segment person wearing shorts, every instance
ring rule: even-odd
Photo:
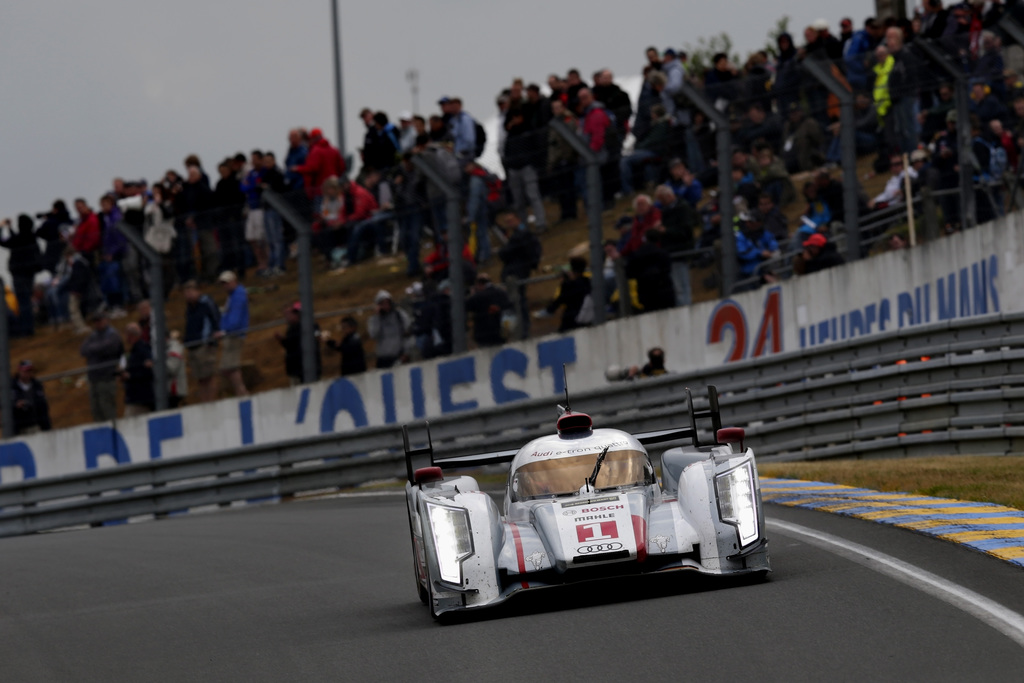
[[[231,271],[224,271],[218,278],[228,296],[221,319],[220,329],[215,336],[222,341],[221,348],[220,371],[231,385],[236,396],[247,396],[248,392],[245,386],[241,370],[241,353],[246,331],[249,325],[249,307],[246,288],[238,282],[236,274]]]

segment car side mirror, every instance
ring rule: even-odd
[[[716,438],[717,442],[721,444],[739,444],[741,451],[744,447],[745,432],[744,428],[732,427],[722,428],[717,431]]]

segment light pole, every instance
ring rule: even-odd
[[[418,99],[419,89],[418,85],[419,79],[419,71],[415,68],[410,68],[405,74],[407,82],[409,82],[410,86],[412,102],[412,111],[415,115],[419,113],[418,104]]]
[[[343,158],[345,157],[345,149],[344,108],[342,82],[341,41],[340,34],[338,0],[331,0],[332,18],[332,28],[334,64],[334,79],[337,137],[337,147]]]

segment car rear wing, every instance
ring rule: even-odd
[[[685,388],[690,423],[689,427],[677,429],[663,430],[633,435],[642,445],[646,446],[678,440],[690,440],[694,447],[700,447],[697,423],[697,419],[710,419],[712,424],[713,443],[717,445],[718,433],[722,426],[717,389],[714,385],[707,385],[709,409],[701,411],[695,410],[692,393],[689,388]]]
[[[443,469],[451,469],[473,467],[511,462],[518,451],[517,449],[476,454],[445,458],[435,458],[432,441],[429,422],[424,422],[427,434],[427,445],[419,448],[412,448],[410,444],[408,426],[403,424],[403,440],[407,477],[412,484],[415,480],[415,472],[413,466],[413,458],[428,456],[431,467],[439,467]]]
[[[426,422],[427,446],[412,448],[410,443],[408,425],[403,425],[403,441],[408,482],[415,483],[415,472],[412,458],[428,456],[431,467],[450,469],[473,467],[511,462],[518,451],[517,449],[491,452],[446,458],[435,458],[432,441],[429,422]],[[717,390],[714,385],[707,385],[709,409],[700,411],[695,410],[691,390],[686,387],[687,403],[690,423],[688,427],[648,432],[634,436],[642,445],[646,446],[680,440],[690,440],[694,447],[700,447],[697,424],[697,419],[711,419],[713,443],[718,445],[718,433],[722,426]]]

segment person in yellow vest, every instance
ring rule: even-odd
[[[895,61],[884,45],[880,45],[875,49],[876,63],[873,69],[875,74],[874,89],[874,99],[878,120],[878,126],[880,130],[884,128],[885,119],[891,108],[891,100],[888,83]]]

